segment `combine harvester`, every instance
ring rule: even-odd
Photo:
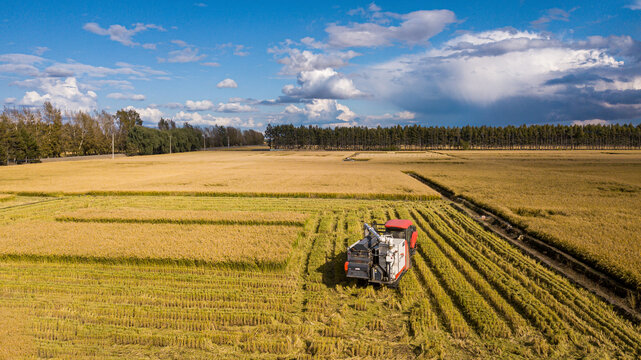
[[[388,221],[383,225],[373,223],[373,227],[364,223],[364,238],[349,246],[347,250],[347,261],[344,267],[348,278],[366,280],[370,283],[383,284],[393,288],[397,287],[403,275],[410,269],[412,264],[411,257],[416,250],[417,233],[416,228],[410,220],[393,219]]]

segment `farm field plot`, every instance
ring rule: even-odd
[[[19,335],[21,348],[1,349],[12,357],[73,358],[347,358],[409,359],[420,358],[635,358],[641,355],[641,329],[618,315],[602,301],[550,271],[491,234],[441,200],[413,201],[245,197],[137,196],[70,196],[0,210],[1,225],[22,229],[35,222],[42,224],[41,230],[58,225],[107,226],[140,226],[127,234],[170,226],[200,229],[214,238],[240,247],[244,242],[263,238],[283,228],[287,235],[273,237],[271,247],[281,238],[288,252],[273,263],[255,261],[264,249],[259,246],[255,256],[238,253],[235,262],[216,262],[215,257],[227,250],[223,247],[201,246],[208,256],[195,252],[179,255],[168,253],[151,262],[135,254],[113,254],[108,247],[70,257],[63,247],[49,248],[47,256],[21,255],[18,241],[12,249],[0,246],[0,314],[15,314],[2,324],[11,331],[0,332],[0,344],[16,343],[5,334]],[[419,228],[418,251],[413,259],[414,266],[401,281],[399,289],[364,287],[346,280],[343,268],[346,246],[361,237],[362,221],[382,221],[391,217],[412,218]],[[286,214],[295,214],[297,225],[242,225],[261,230],[248,233],[252,238],[219,237],[218,233],[237,228],[240,224],[169,224],[165,222],[115,223],[93,221],[103,219],[173,220],[234,219],[243,211],[265,221],[280,219]],[[164,244],[185,240],[188,231],[175,239],[164,239]],[[114,234],[96,230],[95,241]],[[126,243],[125,233],[113,237]],[[65,216],[83,221],[61,220]],[[56,233],[63,240],[66,234]]]
[[[362,194],[378,197],[385,194],[400,197],[430,197],[439,196],[434,191],[395,169],[384,166],[357,164],[342,161],[351,152],[304,152],[288,151],[266,152],[237,151],[202,152],[112,159],[37,164],[21,167],[4,168],[0,177],[0,192],[76,193],[93,191],[166,192],[235,193],[287,193],[305,196],[310,193],[317,194],[329,194],[329,196]]]
[[[641,151],[457,151],[445,153],[453,158],[448,161],[434,161],[423,164],[406,164],[405,169],[419,174],[451,189],[456,193],[494,210],[516,223],[521,225],[560,247],[641,289],[641,196]]]

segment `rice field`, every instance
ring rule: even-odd
[[[442,200],[420,201],[262,197],[127,196],[63,196],[51,199],[15,196],[19,206],[0,205],[0,322],[0,354],[8,358],[132,358],[332,359],[343,358],[411,359],[420,358],[638,358],[641,354],[641,328],[622,317],[601,300],[550,271],[485,230]],[[365,287],[344,278],[345,247],[361,237],[362,221],[382,221],[393,217],[413,219],[419,229],[418,250],[413,259],[413,267],[403,278],[398,289]],[[292,220],[288,225],[270,222]]]
[[[151,156],[35,164],[19,167],[8,167],[1,169],[0,184],[0,193],[16,192],[46,194],[101,192],[126,192],[144,194],[152,192],[194,194],[220,194],[263,195],[286,194],[302,197],[316,196],[321,197],[376,197],[392,195],[398,198],[420,198],[438,197],[437,193],[405,175],[395,168],[391,173],[387,165],[366,164],[362,162],[342,162],[351,152],[243,151],[217,151],[213,152],[197,152]]]
[[[412,171],[451,189],[457,194],[489,208],[561,248],[636,287],[641,290],[641,201],[641,151],[459,151],[443,153],[452,160],[430,161],[427,157],[422,164],[406,164],[404,169]]]

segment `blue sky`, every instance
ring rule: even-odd
[[[136,109],[150,127],[162,117],[204,126],[216,124],[262,129],[269,123],[311,124],[324,126],[417,124],[430,125],[490,125],[554,123],[640,123],[641,107],[641,0],[595,2],[509,1],[453,1],[307,2],[295,1],[259,2],[247,1],[219,2],[201,0],[186,2],[4,1],[0,11],[0,99],[6,107],[39,106],[46,100],[67,111],[116,110],[129,107]]]

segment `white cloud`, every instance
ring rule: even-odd
[[[220,103],[216,106],[215,111],[220,112],[231,113],[252,112],[256,110],[249,105],[240,104],[239,102],[231,102],[229,103]]]
[[[590,125],[608,125],[609,123],[608,121],[600,119],[589,119],[587,120],[576,120],[572,122],[572,125],[577,125],[581,126]]]
[[[578,8],[574,8],[568,11],[563,10],[558,8],[552,8],[545,11],[547,13],[538,19],[531,22],[532,26],[539,26],[544,25],[552,21],[562,21],[569,22],[570,14]]]
[[[145,97],[143,94],[121,93],[115,92],[117,93],[111,93],[106,96],[108,98],[119,100],[145,101]]]
[[[205,62],[201,63],[201,65],[211,67],[217,67],[221,66],[220,63],[216,62]]]
[[[35,48],[33,52],[37,55],[40,56],[44,54],[46,52],[50,50],[48,47],[45,47],[39,46]]]
[[[233,52],[234,55],[244,57],[244,56],[248,56],[250,54],[247,50],[247,49],[248,48],[243,45],[236,45]]]
[[[15,104],[17,100],[16,98],[12,97],[8,97],[4,99],[4,103],[7,104]]]
[[[628,5],[624,6],[632,10],[641,10],[641,0],[634,0],[633,2]]]
[[[283,49],[271,49],[271,53],[284,54],[288,55],[277,60],[279,63],[284,65],[280,72],[281,75],[296,75],[302,71],[319,70],[330,68],[335,68],[347,66],[349,60],[362,54],[353,51],[341,52],[337,51],[321,54],[316,54],[308,50],[301,50],[293,48],[287,48]]]
[[[85,75],[91,77],[103,77],[117,75],[124,75],[137,76],[141,78],[144,78],[151,75],[167,75],[167,73],[163,71],[155,70],[147,66],[139,65],[134,65],[122,62],[115,63],[117,67],[113,68],[99,66],[95,66],[74,62],[69,63],[57,63],[48,67],[44,71],[48,76],[57,77],[64,77]]]
[[[30,76],[36,76],[39,74],[39,70],[35,66],[27,64],[0,64],[0,73],[11,73]]]
[[[218,83],[216,86],[218,87],[216,88],[237,88],[238,86],[236,82],[233,79],[227,78]]]
[[[47,60],[39,56],[25,54],[15,53],[11,53],[7,54],[0,55],[0,62],[5,62],[13,64],[32,64],[41,63]]]
[[[203,8],[209,6],[205,3],[199,2],[201,3],[194,3],[194,7],[195,6]]]
[[[377,23],[357,23],[346,26],[332,24],[326,28],[329,38],[328,43],[335,47],[370,47],[387,46],[395,42],[401,42],[411,45],[426,44],[429,39],[443,30],[449,24],[457,21],[454,13],[448,10],[422,10],[406,14],[378,13],[374,16],[380,18],[384,16],[401,19],[401,23],[397,26],[384,26]]]
[[[21,105],[36,106],[40,106],[47,100],[57,107],[65,110],[78,111],[76,110],[89,111],[95,109],[96,105],[97,94],[91,90],[84,92],[80,90],[77,82],[73,76],[63,80],[55,78],[38,78],[34,84],[40,92],[34,91],[27,91],[20,102]]]
[[[179,50],[169,51],[169,57],[165,59],[163,58],[158,58],[158,62],[181,63],[196,62],[206,58],[207,55],[203,54],[199,54],[199,49],[191,47],[187,47]]]
[[[193,112],[193,113],[181,111],[175,115],[175,119],[179,122],[188,122],[192,125],[207,126],[212,126],[216,125],[223,126],[246,127],[251,127],[255,126],[253,119],[244,120],[239,117],[218,117],[211,114],[204,114]]]
[[[143,108],[137,108],[133,106],[127,106],[124,110],[135,110],[140,116],[143,121],[149,124],[157,124],[159,120],[164,116],[163,112],[158,109],[149,107]]]
[[[550,47],[530,48],[525,46],[514,51],[505,51],[495,56],[485,56],[484,52],[477,56],[469,56],[469,53],[459,49],[462,45],[466,51],[473,45],[478,45],[477,49],[484,49],[486,45],[501,44],[508,40],[521,39],[540,39],[539,35],[526,32],[511,32],[504,29],[476,34],[465,34],[447,42],[444,48],[415,55],[405,56],[371,68],[369,84],[378,88],[377,94],[402,93],[406,96],[411,91],[420,96],[445,96],[465,102],[486,105],[508,97],[531,95],[543,95],[555,90],[542,86],[546,81],[558,77],[561,73],[572,70],[596,67],[616,67],[622,64],[602,51],[593,49],[575,49],[559,47],[552,41]]]
[[[185,108],[191,111],[201,111],[210,110],[214,107],[214,103],[208,100],[204,100],[198,101],[187,100],[185,104]]]
[[[167,31],[162,27],[157,25],[151,24],[135,23],[133,28],[129,29],[124,26],[116,24],[110,26],[106,29],[101,27],[99,24],[92,22],[84,24],[83,29],[85,30],[101,36],[109,36],[111,40],[118,42],[126,46],[134,47],[141,44],[133,41],[133,36],[138,33],[149,29],[153,29],[161,31]]]
[[[302,71],[298,76],[297,82],[299,86],[289,85],[284,86],[282,90],[285,95],[293,97],[302,98],[335,99],[345,99],[363,96],[365,95],[355,87],[351,79],[346,78],[342,75],[330,68],[320,70]]]
[[[441,47],[416,54],[402,56],[387,62],[371,66],[354,78],[359,88],[365,88],[379,100],[386,101],[406,110],[422,114],[421,121],[435,119],[441,122],[490,122],[504,124],[509,121],[535,122],[578,120],[594,118],[594,113],[633,118],[641,114],[634,109],[604,105],[607,96],[614,101],[630,103],[633,94],[600,94],[594,84],[600,84],[605,88],[620,88],[637,89],[633,74],[639,73],[634,67],[625,71],[625,63],[609,54],[607,48],[613,46],[623,54],[629,53],[634,56],[632,48],[636,43],[629,44],[623,39],[601,39],[602,46],[596,47],[589,42],[563,42],[538,33],[519,31],[512,29],[500,29],[479,33],[463,34],[445,43]]]
[[[285,109],[280,115],[278,121],[281,123],[306,124],[311,124],[323,126],[345,126],[356,125],[355,120],[358,116],[346,106],[337,102],[336,100],[322,99],[315,99],[310,103],[301,108],[290,104]]]

